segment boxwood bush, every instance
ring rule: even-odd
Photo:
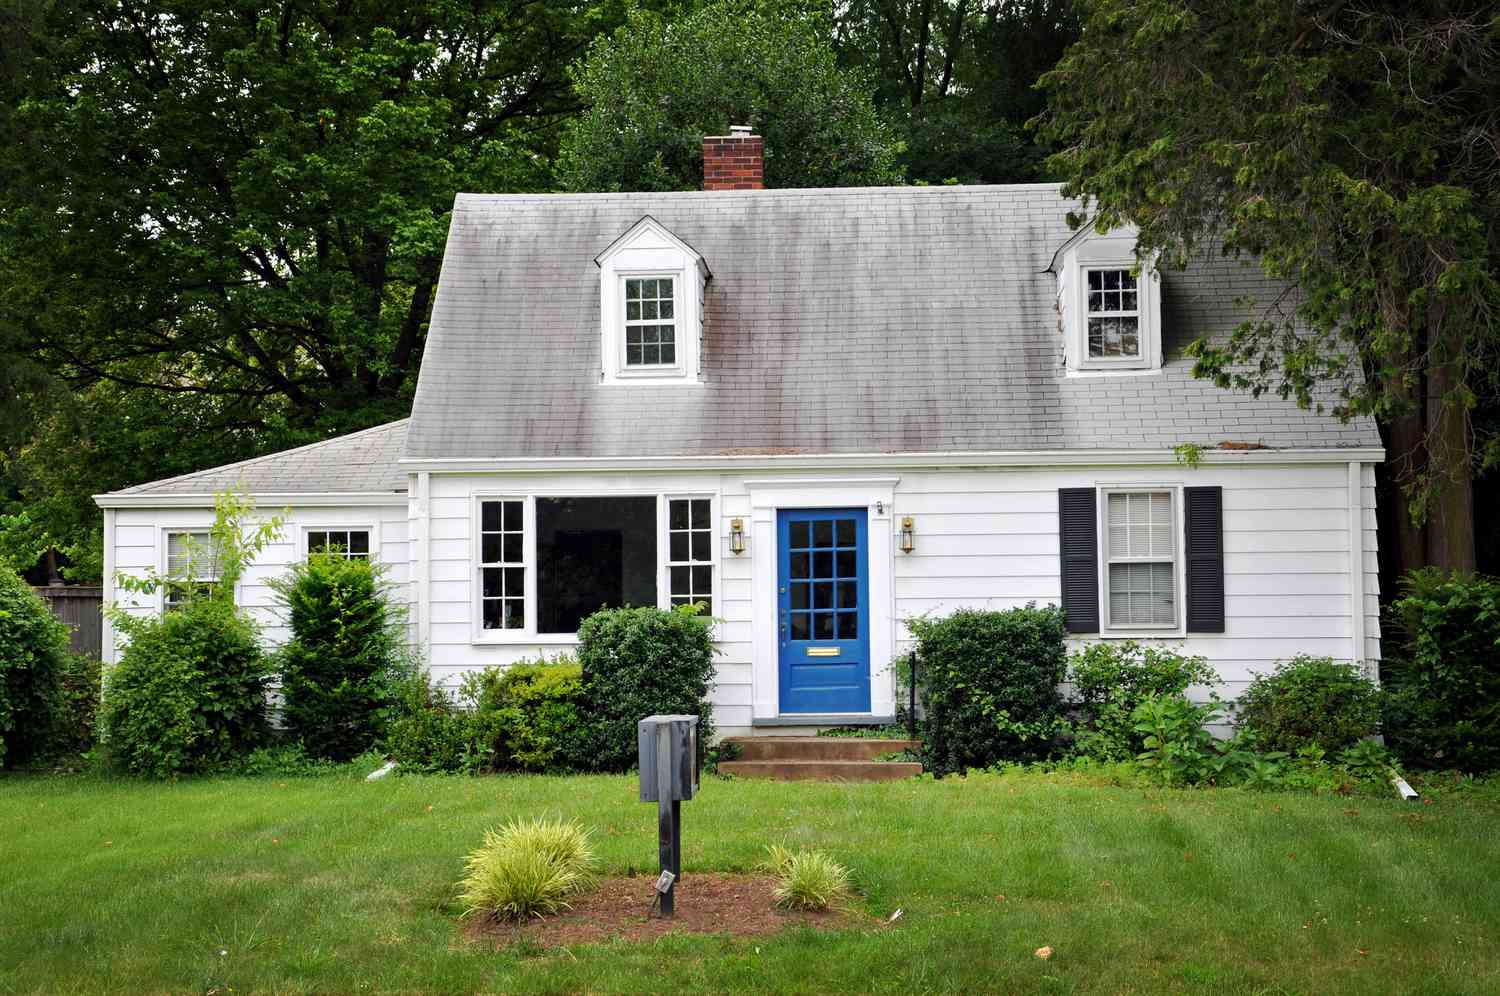
[[[1306,747],[1316,747],[1331,755],[1378,731],[1380,718],[1380,694],[1378,688],[1350,664],[1336,662],[1330,658],[1303,655],[1278,665],[1272,674],[1258,676],[1237,701],[1236,720],[1239,729],[1252,735],[1257,749],[1294,754]]]
[[[695,614],[694,607],[684,606],[669,610],[646,607],[601,610],[586,618],[579,628],[578,660],[582,668],[582,706],[588,733],[587,755],[599,771],[625,771],[637,763],[637,723],[651,714],[698,714],[701,751],[713,736],[711,708],[707,700],[714,674],[714,652],[709,619]]]
[[[928,721],[923,752],[924,765],[936,775],[990,766],[1003,761],[1031,761],[1051,754],[1066,729],[1058,686],[1064,678],[1064,624],[1060,608],[1028,606],[1004,611],[960,610],[943,619],[911,619],[907,625],[917,640],[917,681]]]
[[[395,704],[397,683],[410,671],[401,634],[384,595],[380,568],[365,559],[349,558],[333,553],[316,553],[271,583],[289,620],[292,636],[278,654],[282,700],[282,724],[289,739],[300,741],[309,756],[343,762],[369,749],[383,736],[383,726]]]
[[[1417,766],[1479,772],[1500,769],[1500,579],[1478,575],[1447,575],[1433,568],[1410,573],[1403,583],[1402,596],[1392,607],[1395,624],[1390,654],[1382,669],[1388,695],[1386,729],[1387,740],[1406,763]]]
[[[459,698],[473,712],[476,741],[487,749],[493,767],[502,770],[553,772],[588,769],[593,766],[589,750],[590,739],[582,713],[582,669],[575,658],[561,657],[551,661],[520,662],[504,669],[490,668],[465,675]]]
[[[158,777],[213,771],[228,765],[267,740],[266,689],[270,673],[253,625],[222,598],[200,598],[155,618],[116,617],[130,639],[118,663],[107,671],[102,716],[106,746],[111,760],[128,771]]]
[[[14,766],[31,761],[47,752],[53,743],[61,713],[60,681],[67,666],[69,642],[68,628],[55,618],[47,606],[9,566],[0,562],[0,766]]]

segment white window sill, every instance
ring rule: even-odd
[[[649,374],[619,373],[600,382],[602,386],[703,386],[703,381],[683,374],[662,374],[653,372]]]
[[[1099,368],[1069,369],[1065,370],[1065,376],[1069,378],[1088,379],[1093,378],[1160,375],[1163,371],[1161,367],[1147,368],[1142,368],[1120,367],[1122,368]]]
[[[577,646],[579,642],[577,634],[531,634],[524,631],[487,631],[491,633],[502,633],[506,635],[480,635],[472,636],[470,642],[471,646],[554,646],[558,647]]]

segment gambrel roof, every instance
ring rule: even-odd
[[[1224,334],[1253,313],[1239,299],[1273,300],[1279,289],[1252,263],[1217,258],[1163,274],[1162,317],[1166,361],[1159,375],[1066,377],[1050,262],[1072,235],[1057,184],[1028,185],[559,195],[459,195],[456,203],[405,451],[409,461],[766,454],[954,453],[1041,450],[1160,450],[1182,443],[1254,443],[1276,448],[1378,447],[1375,425],[1367,418],[1346,424],[1278,398],[1226,392],[1193,377],[1183,347],[1201,334]],[[600,383],[600,277],[595,258],[646,215],[701,254],[712,275],[705,291],[701,383],[645,386]]]

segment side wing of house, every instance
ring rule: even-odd
[[[405,427],[404,421],[323,443],[96,497],[105,514],[104,599],[139,617],[168,610],[176,597],[170,587],[147,595],[121,589],[119,575],[171,577],[183,585],[216,583],[218,571],[206,551],[207,533],[214,521],[215,493],[231,490],[254,500],[256,523],[282,516],[282,528],[239,579],[233,598],[260,627],[268,645],[283,642],[289,634],[270,583],[317,548],[332,549],[348,556],[369,558],[381,566],[392,600],[405,609],[411,602],[411,560],[408,545],[409,504],[404,474],[395,465]],[[104,660],[111,664],[119,654],[116,635],[106,621]]]

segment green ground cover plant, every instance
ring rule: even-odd
[[[656,810],[637,801],[633,776],[394,777],[366,784],[367,765],[313,778],[188,778],[173,783],[9,775],[0,781],[0,833],[6,861],[0,879],[0,992],[638,992],[1267,993],[1485,993],[1500,981],[1500,784],[1446,776],[1415,780],[1430,804],[1402,804],[1388,791],[1369,796],[1111,786],[1106,772],[1020,771],[872,784],[778,783],[709,778],[684,810],[684,904],[695,872],[751,872],[765,859],[765,842],[835,854],[860,885],[855,907],[883,925],[824,932],[800,928],[754,940],[693,936],[545,951],[469,944],[461,935],[463,857],[502,818],[564,817],[594,828],[598,871],[610,875],[656,872]],[[1045,944],[1055,952],[1044,964],[1032,952]]]

